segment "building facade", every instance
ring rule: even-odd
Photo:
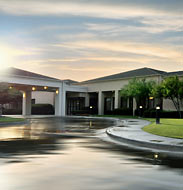
[[[73,112],[82,110],[86,108],[95,109],[97,114],[102,115],[117,108],[130,108],[134,110],[137,108],[136,103],[133,98],[126,99],[120,95],[120,91],[124,86],[128,84],[130,79],[136,78],[141,79],[146,78],[146,80],[154,80],[158,85],[165,78],[169,76],[177,75],[182,78],[183,74],[183,71],[169,73],[162,71],[149,68],[143,68],[108,76],[82,82],[78,82],[70,80],[61,80],[30,72],[14,68],[11,68],[1,74],[0,80],[2,83],[6,83],[10,86],[22,91],[23,97],[23,103],[22,105],[23,115],[31,115],[31,102],[44,104],[48,103],[54,105],[55,109],[55,115],[59,116],[72,115]],[[175,110],[175,109],[171,101],[167,100],[163,100],[163,104],[162,105],[164,110]],[[155,106],[156,102],[152,99],[149,103],[151,107]]]

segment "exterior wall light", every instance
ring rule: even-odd
[[[160,110],[160,106],[158,106],[157,105],[156,110]]]
[[[35,91],[37,89],[34,87],[32,87],[32,91]]]
[[[56,90],[56,94],[59,94],[59,90]]]
[[[44,86],[44,90],[47,90],[49,88],[46,86]]]
[[[157,153],[155,153],[154,156],[155,159],[159,159],[157,158],[159,157]]]
[[[139,108],[139,117],[142,117],[142,110],[143,106],[139,106],[140,110]]]
[[[155,98],[153,97],[149,97],[150,100],[153,100]]]
[[[23,98],[26,98],[26,93],[24,91],[23,95]]]
[[[90,110],[90,115],[92,115],[92,113],[93,109],[92,111],[93,106],[89,106]]]

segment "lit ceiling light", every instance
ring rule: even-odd
[[[32,87],[32,91],[35,91],[37,89],[34,87]]]
[[[44,86],[44,90],[47,90],[49,88],[46,86]]]
[[[13,87],[11,86],[9,87],[10,91]]]

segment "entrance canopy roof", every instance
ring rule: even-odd
[[[27,90],[28,91],[32,90],[33,91],[44,91],[55,92],[59,89],[61,89],[65,91],[78,92],[87,92],[87,87],[80,86],[76,86],[69,83],[68,84],[68,80],[66,81],[47,76],[31,72],[20,69],[14,68],[11,67],[1,71],[0,74],[0,83],[5,83],[9,85],[10,87],[14,87],[19,90],[25,91]]]
[[[11,76],[26,78],[42,79],[47,80],[58,81],[56,82],[60,81],[59,82],[62,80],[54,78],[39,74],[27,71],[21,69],[13,68],[15,67],[11,67],[9,68],[8,68],[2,71],[1,72],[2,75]]]
[[[1,71],[0,76],[0,82],[2,83],[6,83],[10,86],[14,87],[19,90],[24,90],[43,91],[55,91],[63,85],[63,81],[55,78],[50,77],[35,73],[19,69],[15,68],[8,68],[6,69]]]

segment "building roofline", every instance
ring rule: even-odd
[[[57,79],[53,79],[49,78],[51,79],[47,78],[43,78],[39,77],[41,78],[37,77],[23,76],[10,74],[6,74],[6,76],[14,77],[25,78],[32,79],[43,80],[57,82],[64,82],[61,80]]]
[[[31,79],[43,80],[55,82],[63,82],[62,80],[50,77],[45,75],[39,74],[32,72],[31,72],[24,70],[12,67],[9,68],[2,71],[1,72],[2,75],[12,77],[26,78]],[[16,73],[16,71],[20,72],[24,72],[28,74],[29,74],[31,75],[17,74],[12,73],[15,71]],[[30,76],[33,75],[35,76]]]
[[[110,81],[124,80],[134,78],[134,77],[137,78],[149,77],[156,76],[163,76],[167,74],[168,73],[164,71],[160,71],[153,69],[145,67],[143,68],[141,68],[133,70],[127,71],[122,73],[118,73],[116,74],[106,76],[97,78],[96,79],[86,80],[88,81],[79,82],[78,85],[83,84],[98,83]],[[146,69],[152,72],[151,74],[137,75],[138,76],[133,75],[135,76],[128,76],[124,77],[123,75],[123,77],[107,79],[106,77],[110,77],[115,76],[120,74],[124,74],[130,72],[141,70],[143,69]]]
[[[84,82],[86,81],[77,83],[74,85],[86,84],[95,83],[99,83],[111,81],[126,80],[128,79],[139,78],[151,77],[156,76],[162,76],[163,78],[163,75],[159,74],[154,74],[152,75],[147,75],[141,76],[127,77],[119,78],[115,79],[111,79],[96,81],[90,81],[86,82],[88,81]]]

